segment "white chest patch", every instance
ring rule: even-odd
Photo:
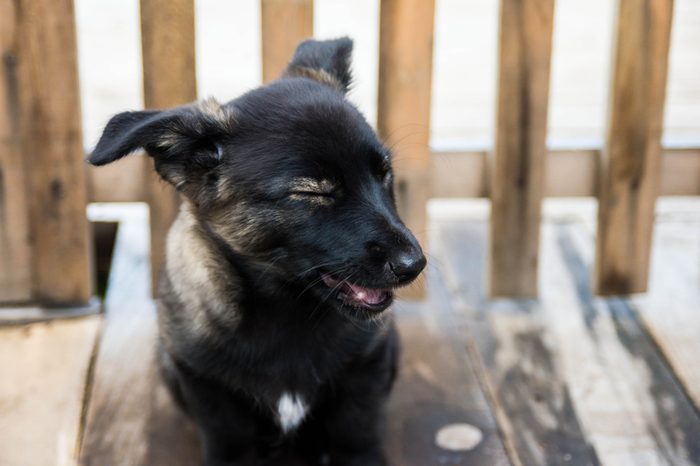
[[[302,397],[295,394],[283,393],[279,399],[277,405],[278,422],[284,433],[294,430],[303,420],[307,412],[307,407]]]

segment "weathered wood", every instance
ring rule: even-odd
[[[92,286],[88,224],[85,213],[87,196],[82,143],[76,43],[73,2],[69,0],[22,0],[13,3],[15,15],[6,1],[3,10],[3,22],[16,18],[14,47],[17,52],[4,55],[4,63],[9,74],[4,78],[11,80],[10,99],[17,98],[12,111],[16,119],[20,153],[26,168],[25,179],[29,203],[29,224],[32,252],[33,298],[47,305],[68,305],[86,303],[92,294]],[[17,195],[17,184],[23,181],[16,163],[6,175],[19,175],[18,179],[8,181]],[[18,211],[18,217],[9,226],[22,236],[22,213]],[[21,256],[26,257],[23,244],[24,237],[14,241]],[[11,150],[2,157],[12,158],[18,155]],[[27,272],[20,269],[20,280],[24,280]],[[22,199],[19,203],[14,209],[21,209]]]
[[[700,149],[678,149],[674,150],[662,150],[661,161],[661,178],[659,190],[659,196],[700,196]]]
[[[490,264],[489,287],[492,296],[534,296],[537,292],[537,270],[539,246],[540,207],[544,186],[544,172],[551,48],[554,13],[554,0],[501,0],[498,101],[491,189],[492,212],[490,230]]]
[[[263,82],[267,83],[279,77],[291,59],[299,42],[313,37],[313,0],[261,0],[262,65]]]
[[[0,80],[0,302],[15,302],[30,301],[32,293],[31,252],[29,238],[29,225],[24,158],[19,146],[18,129],[18,80],[16,62],[16,47],[18,19],[15,2],[11,0],[1,0],[0,5],[0,54],[3,58]]]
[[[700,200],[694,198],[684,210],[674,209],[669,212],[664,201],[659,201],[658,214],[661,218],[655,226],[653,252],[648,293],[635,297],[634,302],[638,309],[643,322],[697,408],[700,410],[700,360],[697,356],[700,352],[700,315],[697,311],[700,307],[700,268],[698,264],[700,256],[700,242],[697,237],[700,230]]]
[[[432,152],[431,157],[431,190],[430,197],[439,198],[462,197],[484,197],[488,196],[490,185],[487,173],[486,154],[482,152]]]
[[[562,224],[577,214],[570,206],[560,217],[548,214],[549,221],[543,225],[540,301],[508,300],[488,301],[482,290],[483,251],[488,211],[483,209],[469,221],[461,221],[453,215],[441,228],[442,251],[433,251],[450,278],[453,298],[475,321],[469,325],[482,356],[485,378],[492,391],[492,399],[508,443],[521,464],[697,464],[700,460],[700,418],[654,345],[645,333],[628,301],[594,299],[589,290],[590,258],[593,254],[592,237],[581,224]]]
[[[147,198],[145,179],[145,171],[153,171],[152,163],[144,161],[145,156],[137,156],[125,157],[113,163],[98,167],[89,166],[87,179],[88,189],[89,202],[145,202]]]
[[[501,300],[491,304],[484,292],[485,240],[487,232],[487,217],[483,216],[481,220],[458,224],[453,221],[436,228],[443,233],[434,242],[437,248],[434,252],[449,277],[456,306],[470,318],[468,333],[475,341],[474,353],[481,358],[481,377],[490,394],[490,399],[513,464],[524,465],[569,464],[574,465],[596,465],[598,460],[572,403],[570,388],[559,364],[557,350],[551,343],[552,334],[536,301]]]
[[[559,256],[552,258],[561,265],[552,267],[549,289],[558,297],[550,303],[550,316],[570,308],[566,302],[578,293],[577,307],[581,315],[576,325],[572,325],[572,318],[559,324],[570,330],[561,342],[577,341],[585,345],[562,346],[572,376],[582,388],[578,393],[581,405],[588,407],[580,415],[594,438],[599,455],[605,464],[641,464],[645,463],[676,464],[700,464],[700,417],[677,381],[677,376],[653,343],[638,320],[638,313],[632,302],[625,299],[596,299],[591,296],[589,280],[594,252],[593,236],[579,226],[559,226],[551,231],[559,248]],[[610,430],[610,425],[618,425],[627,435],[622,440]],[[568,275],[573,283],[568,287],[562,286],[554,280]],[[570,331],[572,327],[589,334],[590,343]],[[601,422],[604,415],[609,422]],[[677,333],[682,338],[683,329]]]
[[[396,307],[397,320],[402,341],[402,356],[398,380],[392,393],[387,411],[386,447],[391,464],[413,466],[440,464],[463,465],[510,465],[498,432],[495,420],[478,380],[471,356],[463,343],[468,339],[464,320],[452,307],[449,301],[450,297],[438,273],[429,274],[429,300],[419,303],[399,303]],[[452,424],[467,424],[474,429],[471,437],[460,439],[464,443],[461,449],[450,450],[440,446],[437,440],[438,432]]]
[[[116,219],[121,219],[106,300],[106,316],[95,364],[93,382],[90,392],[80,457],[80,464],[101,466],[111,464],[148,465],[186,465],[199,464],[199,450],[196,432],[188,420],[174,405],[160,379],[155,363],[155,340],[156,336],[155,307],[150,295],[148,258],[147,213],[138,207],[128,206],[120,211],[115,207]]]
[[[619,0],[616,46],[612,78],[611,99],[606,146],[603,152],[603,166],[599,199],[598,234],[594,289],[600,294],[624,294],[646,290],[655,202],[659,183],[661,141],[673,4],[673,0]]]
[[[395,190],[398,207],[403,220],[425,247],[426,243],[426,204],[431,192],[430,182],[431,156],[429,147],[434,17],[434,0],[381,0],[380,14],[379,77],[377,123],[379,134],[394,151]],[[419,297],[423,295],[424,286],[415,286],[404,292],[403,297]]]
[[[33,305],[3,305],[0,309],[0,325],[14,325],[65,319],[88,316],[100,313],[101,309],[101,303],[98,297],[93,297],[85,304],[77,306],[63,306],[59,308],[49,308]]]
[[[88,377],[89,367],[100,325],[100,317],[91,317],[20,326],[0,327],[0,433],[0,464],[30,466],[63,465],[75,464],[84,390]]]
[[[146,108],[166,108],[194,101],[197,95],[195,57],[194,0],[140,0],[143,68],[144,101]],[[151,260],[153,283],[157,284],[157,277],[164,263],[166,235],[178,211],[179,199],[174,189],[156,175],[149,160],[146,171],[145,192],[150,208],[151,224]]]
[[[431,157],[432,198],[488,197],[490,186],[486,161],[488,154],[484,152],[434,152]],[[546,164],[544,197],[584,197],[595,196],[597,192],[599,150],[581,149],[579,150],[552,150],[548,152]],[[662,156],[661,185],[659,195],[664,196],[700,196],[700,149],[665,149]],[[88,182],[91,202],[136,202],[144,200],[142,184],[132,181],[138,178],[141,167],[136,164],[126,164],[134,159],[124,158],[124,165],[113,165],[120,169],[101,176],[101,170],[89,170]],[[108,169],[111,165],[101,168]],[[119,190],[113,189],[118,185]]]

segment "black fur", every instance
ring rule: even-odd
[[[309,464],[373,466],[385,464],[380,441],[382,407],[396,374],[398,340],[389,306],[393,296],[390,290],[411,283],[426,263],[417,241],[397,216],[394,198],[390,155],[359,112],[344,97],[351,80],[349,62],[352,43],[347,38],[324,42],[302,42],[283,77],[220,107],[214,101],[165,111],[128,112],[112,118],[89,161],[99,166],[143,147],[154,160],[156,170],[183,194],[183,208],[169,236],[167,265],[159,290],[159,357],[162,374],[175,399],[199,426],[207,465],[286,464],[276,452],[292,450]],[[279,407],[283,394],[292,394],[306,406],[304,420],[285,432]]]

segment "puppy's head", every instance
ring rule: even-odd
[[[308,41],[301,44],[281,79],[250,92],[223,106],[212,100],[164,111],[124,112],[111,119],[89,161],[97,166],[109,163],[141,147],[153,158],[157,172],[177,189],[194,208],[203,228],[237,255],[263,265],[258,279],[295,287],[301,293],[309,293],[354,316],[367,317],[385,309],[393,299],[392,289],[408,284],[422,271],[426,262],[418,242],[398,217],[394,201],[391,156],[357,109],[344,98],[351,80],[349,66],[352,43],[348,38],[329,41]]]

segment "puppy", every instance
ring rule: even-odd
[[[385,464],[380,441],[381,411],[396,373],[398,337],[389,311],[394,289],[411,283],[427,263],[416,239],[399,219],[394,201],[391,156],[358,110],[344,98],[350,84],[351,39],[344,39],[302,42],[281,78],[221,106],[213,100],[163,111],[151,110],[121,113],[111,119],[89,160],[94,165],[108,164],[142,147],[153,159],[156,172],[182,194],[182,208],[168,235],[166,267],[159,284],[158,317],[160,370],[175,400],[190,415],[200,429],[205,465],[244,465],[272,460],[281,445],[310,464],[371,466]]]

